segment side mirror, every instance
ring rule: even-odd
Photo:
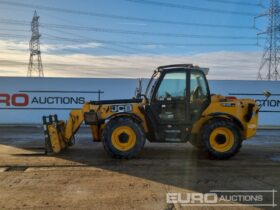
[[[272,94],[268,91],[264,91],[263,94],[266,98],[269,98],[271,95]]]
[[[135,90],[135,97],[139,99],[140,97],[141,99],[142,91],[142,78],[139,78],[138,81],[138,86]]]

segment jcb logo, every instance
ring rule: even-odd
[[[29,96],[26,94],[20,93],[16,94],[0,93],[0,105],[4,104],[4,105],[8,106],[23,107],[27,106],[29,103]]]

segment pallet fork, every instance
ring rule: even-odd
[[[64,121],[59,121],[57,117],[57,115],[51,115],[47,116],[43,116],[43,124],[45,139],[45,154],[52,153],[58,153],[62,150],[72,145],[72,141],[68,142],[64,139],[64,135],[65,125]]]

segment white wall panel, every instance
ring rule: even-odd
[[[98,90],[103,91],[100,95],[101,99],[113,99],[130,98],[134,96],[135,88],[137,84],[137,80],[133,79],[100,79],[95,78],[91,79],[77,78],[20,78],[0,77],[0,124],[33,124],[41,123],[41,115],[58,114],[60,119],[66,119],[70,110],[74,109],[81,108],[83,101],[98,100]],[[269,90],[272,94],[268,102],[264,104],[260,117],[260,125],[271,126],[280,126],[280,82],[256,81],[251,81],[214,80],[210,81],[210,88],[212,93],[219,93],[225,95],[234,95],[241,98],[252,98],[263,101],[264,97],[261,93],[265,90]]]

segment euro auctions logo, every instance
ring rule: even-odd
[[[276,190],[212,190],[208,193],[200,193],[196,192],[188,193],[166,193],[166,201],[168,204],[184,206],[230,206],[234,207],[247,206],[271,207],[276,207],[277,205],[275,202],[275,196]]]
[[[0,93],[0,107],[6,109],[23,108],[27,108],[25,107],[32,108],[41,108],[45,105],[44,109],[46,109],[50,106],[54,107],[59,108],[59,105],[81,105],[85,103],[86,99],[84,96],[77,96],[76,94],[68,93],[67,91],[68,96],[63,95],[66,93],[54,93],[50,92],[42,93],[27,93],[21,92],[19,93]]]
[[[217,204],[219,199],[218,200],[218,195],[215,193],[204,193],[206,194],[200,193],[167,193],[166,196],[166,202],[169,204],[180,204],[183,206],[188,204],[192,206],[197,205]]]
[[[29,102],[29,96],[27,94],[23,93],[7,94],[9,93],[0,93],[0,105],[3,105],[7,107],[13,106],[16,107],[24,107],[28,106]]]

